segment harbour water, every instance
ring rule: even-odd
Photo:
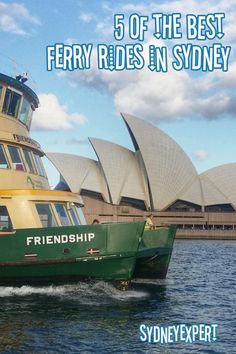
[[[214,353],[234,353],[236,346],[236,241],[176,240],[167,280],[135,282],[131,290],[127,292],[120,292],[111,285],[101,282],[97,282],[89,284],[83,283],[53,287],[31,287],[25,286],[20,288],[6,287],[0,287],[0,353],[8,354],[85,353]],[[173,343],[150,343],[141,341],[140,324],[148,326],[176,326],[180,324],[192,325],[209,324],[217,324],[217,335],[213,342],[208,343],[198,340],[192,343],[181,341]]]

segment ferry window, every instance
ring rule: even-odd
[[[30,106],[28,115],[26,125],[29,130],[30,128],[32,119],[33,111],[31,106]]]
[[[20,112],[19,119],[22,123],[26,124],[29,112],[30,106],[29,102],[24,98],[23,99],[23,100]]]
[[[32,155],[30,151],[25,149],[23,149],[24,156],[26,161],[27,170],[31,173],[36,173],[36,169],[35,167],[32,159]]]
[[[9,165],[6,158],[3,145],[1,143],[0,145],[0,168],[5,169],[9,168]]]
[[[41,160],[40,156],[34,153],[34,155],[38,171],[40,176],[45,176],[43,165]]]
[[[20,152],[18,147],[12,146],[8,146],[8,148],[11,158],[14,169],[19,171],[23,171],[25,170],[21,156]]]
[[[72,206],[69,210],[69,212],[73,221],[74,225],[80,225],[80,221],[78,215],[76,211],[76,207],[74,206]]]
[[[38,213],[43,227],[53,227],[57,226],[56,220],[52,212],[52,210],[50,204],[46,204],[42,203],[43,204],[35,204],[36,208]]]
[[[71,221],[70,220],[67,212],[64,205],[62,204],[55,204],[55,207],[61,222],[62,226],[67,226],[71,225]]]
[[[82,225],[86,225],[87,224],[86,221],[84,214],[81,207],[79,206],[77,206],[76,209],[77,214],[78,214],[80,222]]]
[[[6,92],[3,105],[3,113],[5,113],[14,117],[16,117],[18,113],[21,97],[21,95],[9,89],[7,89]]]
[[[9,215],[6,206],[0,206],[0,231],[12,231],[12,223]]]

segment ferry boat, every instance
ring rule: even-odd
[[[139,248],[133,278],[155,279],[162,279],[166,278],[167,273],[170,261],[173,248],[173,245],[176,233],[177,227],[176,225],[159,225],[153,227],[153,229],[145,229]]]
[[[0,73],[0,237],[0,284],[19,285],[26,284],[53,283],[75,281],[82,278],[89,278],[120,281],[123,288],[132,277],[136,261],[138,249],[144,230],[145,222],[136,222],[99,225],[82,225],[83,216],[80,208],[83,204],[81,197],[74,193],[50,189],[47,176],[42,161],[44,154],[38,142],[32,139],[29,134],[33,113],[40,103],[34,91],[26,85],[21,75],[14,78]]]

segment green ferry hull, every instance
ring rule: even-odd
[[[26,229],[21,229],[0,236],[0,284],[16,285],[29,284],[54,284],[63,282],[68,283],[83,279],[124,280],[130,280],[133,275],[139,244],[143,233],[144,225],[143,221],[142,222],[129,223],[102,225],[88,225],[48,228]]]
[[[153,230],[145,230],[143,236],[138,252],[136,264],[134,274],[134,278],[155,279],[162,279],[166,278],[167,273],[172,252],[176,231],[176,225],[171,225],[167,226],[159,227]]]

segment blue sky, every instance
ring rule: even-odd
[[[126,1],[26,0],[24,1],[0,1],[0,38],[1,42],[0,59],[1,72],[14,75],[20,72],[28,71],[31,77],[29,84],[39,95],[41,105],[36,115],[32,129],[32,137],[37,140],[45,151],[71,153],[95,158],[94,152],[88,142],[88,137],[99,137],[132,148],[131,142],[125,126],[119,115],[120,111],[136,115],[153,123],[172,137],[186,151],[199,173],[215,166],[236,161],[236,145],[235,141],[236,129],[236,70],[235,51],[236,31],[235,27],[236,9],[236,1],[162,1],[157,2],[147,1]],[[146,70],[114,72],[98,71],[95,64],[87,71],[61,72],[57,70],[46,71],[46,46],[58,43],[73,44],[92,43],[95,48],[98,43],[116,44],[113,35],[113,18],[115,13],[123,13],[126,19],[132,13],[150,16],[155,12],[169,13],[180,12],[183,18],[187,14],[225,13],[224,28],[225,35],[219,42],[232,47],[230,56],[228,73],[217,70],[211,73],[184,71],[178,72],[171,70],[166,73],[157,73]],[[156,44],[172,46],[177,43],[187,43],[186,38],[179,40],[156,42]],[[146,35],[144,45],[152,44],[155,39],[149,30]],[[56,182],[57,176],[48,163],[51,185]],[[212,45],[211,40],[203,44]],[[131,42],[126,37],[124,43]]]

